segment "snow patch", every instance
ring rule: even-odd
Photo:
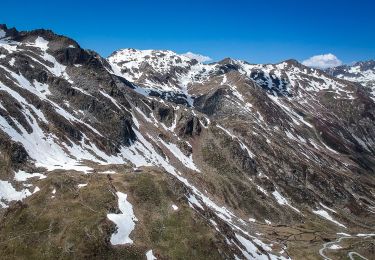
[[[159,138],[159,140],[179,161],[185,166],[195,171],[200,172],[200,171],[194,163],[193,161],[192,154],[188,157],[178,148],[176,144],[172,143],[167,143],[163,140]]]
[[[1,181],[0,179],[0,206],[4,208],[8,207],[6,203],[7,202],[22,200],[31,195],[33,194],[27,189],[25,189],[18,191],[14,188],[10,182],[6,181]]]
[[[331,245],[329,248],[328,246],[328,249],[337,250],[342,248],[342,246],[334,244],[335,245]]]
[[[336,213],[336,211],[328,207],[322,203],[319,203],[322,207],[334,213]]]
[[[157,259],[153,254],[152,250],[150,250],[146,252],[146,259],[149,260],[156,260]]]
[[[41,58],[45,61],[52,63],[52,68],[50,65],[46,65],[34,59],[36,61],[42,65],[46,68],[54,75],[58,77],[62,77],[68,81],[68,82],[72,83],[72,82],[68,75],[65,71],[67,67],[63,65],[58,62],[57,61],[51,54],[47,53],[48,47],[49,42],[42,37],[38,36],[33,43],[28,43],[25,45],[34,47],[39,48],[42,52]]]
[[[197,206],[203,210],[205,209],[203,207],[200,203],[195,196],[196,195],[190,194],[188,198],[189,204],[192,208],[192,205],[196,205]]]
[[[245,250],[240,248],[241,251],[246,258],[247,259],[257,259],[261,260],[262,259],[267,260],[269,259],[267,255],[261,254],[258,249],[251,241],[236,233],[235,235],[238,240],[245,249]]]
[[[10,61],[9,60],[9,64],[10,66],[14,66],[15,62],[15,58],[12,57]]]
[[[288,201],[277,191],[275,190],[272,194],[280,205],[286,205],[288,206],[297,212],[300,213],[300,211],[296,208],[290,205]]]
[[[100,91],[101,94],[107,98],[120,110],[122,110],[122,109],[116,100],[108,94],[102,91]]]
[[[14,179],[17,181],[23,182],[26,181],[31,178],[38,177],[40,179],[45,179],[47,176],[43,174],[39,173],[28,173],[24,171],[21,170],[17,172],[16,171]]]
[[[35,193],[40,191],[40,188],[37,186],[36,186],[32,194],[36,194]]]
[[[313,210],[313,214],[314,213],[332,222],[341,227],[346,228],[346,226],[333,219],[329,214],[328,212],[322,209],[318,210]]]
[[[117,214],[107,214],[107,218],[116,224],[118,228],[116,232],[112,235],[110,241],[112,245],[132,244],[133,240],[128,237],[135,228],[135,222],[138,221],[134,214],[132,205],[127,201],[127,194],[120,192],[116,192],[118,199],[118,206],[121,213]]]
[[[368,237],[375,236],[375,233],[360,233],[355,236],[359,237]]]

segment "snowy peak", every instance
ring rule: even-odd
[[[139,63],[146,62],[151,65],[155,65],[155,69],[161,69],[162,67],[173,66],[186,66],[186,63],[192,62],[194,59],[188,57],[184,55],[181,55],[169,50],[140,50],[132,48],[126,48],[114,52],[107,58],[112,62],[116,63],[127,62],[135,62]]]
[[[206,64],[200,63],[193,59],[175,53],[171,51],[163,51],[147,50],[143,51],[132,49],[123,49],[112,54],[108,59],[115,73],[137,84],[142,88],[151,89],[158,91],[170,91],[175,93],[184,94],[192,103],[193,98],[189,96],[189,92],[194,85],[210,81],[215,77],[228,73],[232,71],[239,73],[258,84],[262,88],[272,95],[281,96],[295,96],[301,95],[301,91],[318,91],[331,88],[341,88],[340,83],[334,78],[320,70],[307,67],[295,60],[289,60],[276,64],[251,64],[245,61],[238,60],[227,58],[215,63]]]
[[[190,81],[186,79],[193,67],[202,65],[198,61],[171,51],[153,50],[122,49],[113,53],[107,60],[111,66],[114,74],[134,83],[139,93],[147,95],[161,96],[168,100],[174,100],[182,104],[192,105],[193,101],[187,90],[187,86]]]
[[[137,81],[141,78],[172,73],[180,73],[197,63],[197,61],[182,55],[177,54],[171,51],[165,50],[138,50],[129,48],[127,49],[123,49],[115,52],[108,57],[108,61],[118,67],[121,72],[128,80]],[[167,83],[167,81],[163,83]]]
[[[356,67],[359,66],[361,71],[371,70],[375,70],[375,60],[370,60],[366,61],[361,61],[357,62],[352,66]]]
[[[372,89],[375,94],[375,60],[370,60],[366,61],[357,62],[353,65],[345,65],[327,69],[327,73],[335,77],[346,80],[360,83],[361,84]]]

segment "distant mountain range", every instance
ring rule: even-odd
[[[201,63],[190,57],[169,51],[122,49],[105,58],[93,51],[82,49],[76,41],[48,30],[21,31],[0,24],[0,251],[5,259],[99,258],[105,259],[338,259],[360,254],[370,259],[374,252],[375,212],[375,114],[374,60],[323,70],[306,67],[294,59],[275,64],[254,64],[229,58],[209,64]]]
[[[358,62],[353,65],[345,65],[332,68],[325,70],[332,76],[350,81],[357,82],[365,86],[371,88],[373,92],[375,89],[375,60],[370,60],[368,61]]]

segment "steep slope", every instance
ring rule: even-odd
[[[28,33],[12,31],[14,35],[1,39],[0,48],[3,56],[0,60],[1,80],[1,124],[3,143],[10,142],[9,137],[23,145],[29,157],[35,161],[37,166],[42,166],[48,169],[75,167],[77,160],[87,160],[114,162],[125,160],[114,155],[135,138],[134,133],[131,129],[131,115],[129,111],[130,106],[102,64],[102,59],[95,53],[82,50],[75,42],[64,37],[55,35],[49,31],[39,30]],[[117,101],[113,101],[110,95],[118,95]],[[90,75],[95,74],[96,78]]]
[[[371,235],[355,235],[373,233],[374,188],[374,103],[364,88],[346,81],[336,79],[321,71],[308,68],[292,60],[273,65],[254,65],[228,58],[218,63],[204,64],[170,51],[141,51],[126,49],[116,52],[106,60],[94,52],[81,49],[75,41],[46,30],[22,32],[1,25],[0,38],[0,185],[0,247],[7,257],[49,257],[78,258],[85,257],[144,258],[153,254],[158,258],[231,259],[276,259],[299,258],[306,255],[313,259],[321,255],[343,256],[352,250],[368,256]],[[350,242],[340,251],[330,250],[325,243],[339,238],[350,232]]]

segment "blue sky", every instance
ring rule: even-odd
[[[169,0],[93,1],[19,1],[1,0],[0,22],[21,30],[29,30],[37,28],[47,28],[59,33],[73,38],[79,42],[82,47],[92,49],[107,57],[114,50],[130,47],[140,49],[170,49],[179,53],[190,52],[203,54],[217,60],[227,57],[242,59],[255,63],[271,63],[293,58],[302,61],[314,55],[332,53],[345,63],[375,58],[375,1],[367,0],[345,1],[327,0],[323,1],[319,0],[245,1],[228,0],[224,1]]]

